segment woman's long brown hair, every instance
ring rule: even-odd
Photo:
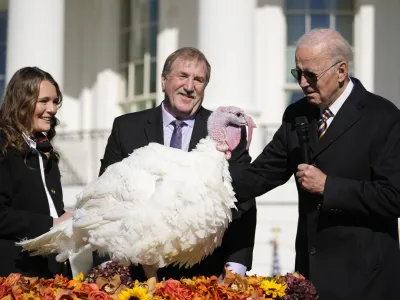
[[[62,94],[57,83],[50,74],[36,67],[25,67],[18,70],[13,76],[7,86],[5,93],[4,99],[0,107],[0,130],[2,137],[2,144],[0,150],[4,154],[10,146],[22,152],[25,141],[22,134],[23,132],[28,136],[32,135],[33,127],[33,117],[40,89],[40,85],[42,81],[48,81],[55,86],[58,97],[58,105],[61,106],[62,100]],[[56,133],[55,127],[59,124],[59,120],[54,116],[51,122],[51,127],[49,132],[47,132],[47,136],[50,141],[55,137]]]

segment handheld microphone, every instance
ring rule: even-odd
[[[308,126],[308,121],[306,117],[305,116],[295,117],[295,129],[297,133],[298,138],[300,147],[300,151],[302,160],[302,162],[307,164],[311,164],[311,160],[309,147]]]

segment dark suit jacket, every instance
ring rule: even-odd
[[[15,242],[25,238],[34,238],[47,232],[53,225],[53,219],[50,215],[50,210],[40,171],[39,162],[37,154],[28,157],[25,164],[25,154],[9,148],[5,155],[0,155],[0,247],[1,251],[0,260],[0,276],[6,276],[12,273],[21,273],[26,276],[38,276],[46,278],[52,277],[56,274],[66,274],[62,264],[56,262],[53,255],[44,257],[38,256],[29,256],[28,252],[21,252],[22,248],[15,246]],[[45,172],[46,184],[53,200],[59,217],[64,213],[63,209],[62,192],[60,177],[60,172],[57,164],[52,162],[51,167]]]
[[[236,193],[242,197],[252,197],[260,195],[286,182],[296,171],[298,165],[302,162],[298,139],[294,126],[294,119],[299,116],[306,116],[308,120],[311,154],[313,163],[327,175],[324,196],[311,194],[298,187],[299,201],[299,214],[296,245],[296,269],[314,282],[321,299],[400,299],[397,287],[400,276],[400,257],[397,219],[400,215],[400,122],[399,111],[391,102],[367,91],[357,79],[352,78],[355,85],[350,95],[334,118],[324,137],[320,141],[317,134],[317,124],[320,114],[320,109],[309,104],[305,98],[289,106],[284,115],[282,125],[260,155],[250,167],[240,164],[230,165]]]
[[[206,258],[200,263],[188,269],[173,267],[167,267],[159,270],[158,273],[159,278],[174,278],[178,279],[183,276],[190,277],[197,275],[203,275],[207,276],[216,275],[221,275],[225,262],[236,262],[247,266],[248,270],[251,269],[256,223],[256,209],[255,200],[253,199],[248,202],[238,205],[238,211],[233,210],[233,221],[230,225],[225,234],[222,246],[216,249],[212,255]],[[136,149],[147,145],[151,142],[164,143],[161,105],[159,107],[139,112],[127,114],[116,118],[114,122],[112,132],[109,138],[101,165],[100,176],[109,165],[120,161],[125,158]],[[207,120],[211,112],[201,107],[198,113],[197,113],[189,147],[189,151],[193,149],[199,141],[207,135]],[[234,160],[250,162],[250,158],[244,149],[245,139],[242,139],[242,143],[233,154]],[[135,279],[146,280],[141,267],[132,267],[132,275]],[[99,264],[102,260],[94,256],[94,265]]]

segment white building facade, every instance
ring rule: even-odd
[[[400,107],[400,59],[396,58],[400,51],[399,18],[400,0],[112,0],[0,0],[0,90],[18,68],[25,66],[37,66],[51,73],[59,83],[64,95],[63,105],[58,114],[61,124],[58,130],[56,145],[62,156],[61,168],[64,188],[64,200],[68,206],[74,203],[74,198],[83,185],[97,177],[102,157],[114,118],[124,113],[157,106],[163,99],[160,80],[163,63],[169,54],[183,46],[197,47],[205,53],[212,66],[211,82],[206,89],[204,107],[213,109],[221,105],[237,105],[253,116],[258,127],[255,131],[251,152],[253,159],[260,153],[279,125],[283,113],[288,104],[301,98],[302,94],[289,71],[294,65],[294,42],[304,33],[314,28],[328,27],[337,29],[347,38],[354,50],[353,75],[361,80],[367,89],[389,99]],[[294,269],[294,243],[297,220],[297,191],[292,178],[287,184],[274,190],[258,199],[258,221],[252,274],[269,275],[273,268],[272,240],[277,236],[279,242],[278,255],[281,274]]]

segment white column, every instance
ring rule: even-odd
[[[157,105],[161,103],[164,98],[164,94],[161,87],[161,75],[163,66],[168,56],[172,53],[179,48],[179,21],[177,21],[179,15],[179,11],[177,11],[177,7],[180,7],[176,0],[171,1],[159,1],[159,32],[157,38],[157,101]]]
[[[22,67],[29,66],[36,66],[50,73],[61,86],[63,85],[64,23],[64,0],[36,0],[32,1],[20,0],[9,1],[7,52],[7,64],[6,77],[7,81],[11,78],[15,71]]]
[[[233,105],[238,106],[249,112],[255,112],[254,89],[254,63],[253,58],[255,53],[254,49],[255,13],[256,0],[238,0],[234,1],[226,0],[203,0],[199,2],[199,49],[204,52],[211,65],[211,80],[205,92],[205,99],[204,106],[208,108],[213,109],[221,105]]]
[[[261,122],[273,128],[281,123],[282,117],[285,109],[287,105],[285,92],[286,64],[286,20],[283,8],[284,4],[284,0],[276,0],[274,5],[269,5],[259,6],[256,11],[255,59],[256,59],[254,80],[256,84],[255,91],[255,98],[257,102],[257,106],[261,114],[260,118]],[[294,55],[291,59],[294,66]]]
[[[371,92],[374,92],[374,77],[375,71],[374,67],[375,45],[375,6],[370,1],[358,0],[358,8],[355,17],[354,35],[355,37],[354,49],[355,77],[360,79],[365,88]]]

